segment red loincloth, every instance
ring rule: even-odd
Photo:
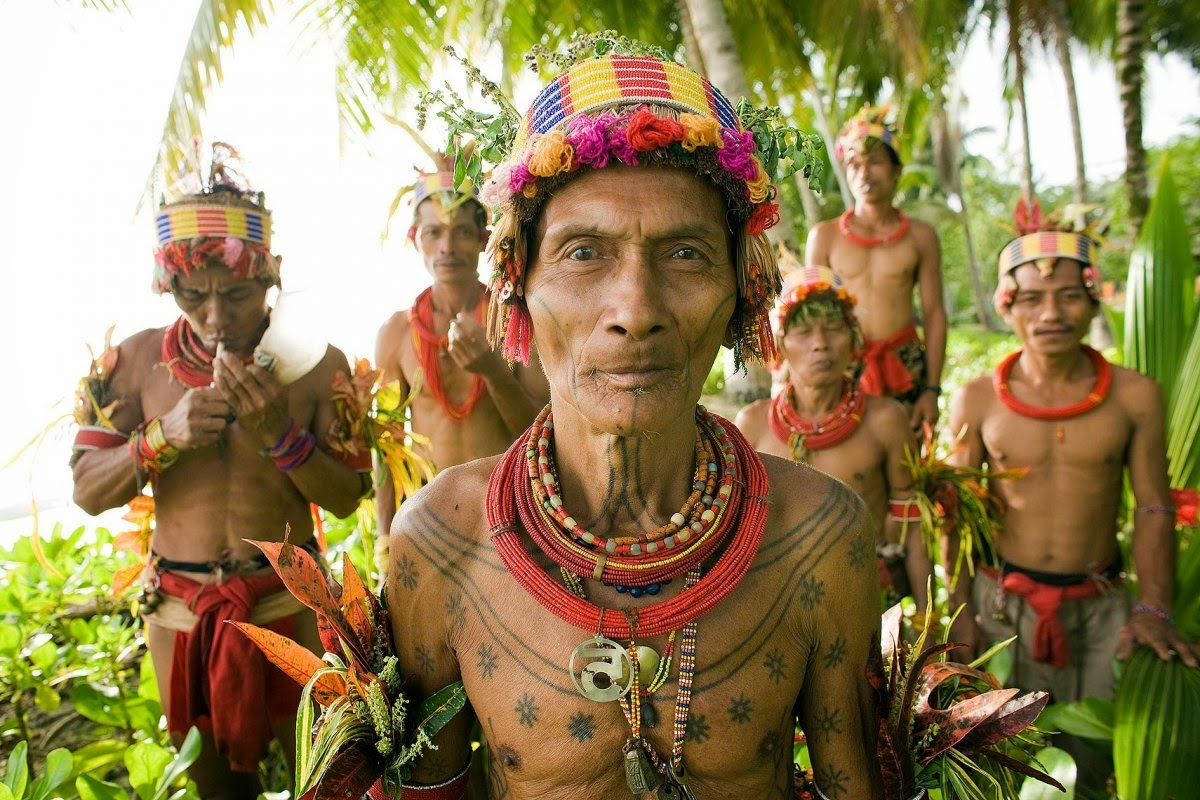
[[[250,621],[251,611],[262,597],[284,590],[282,580],[274,573],[248,577],[233,576],[220,583],[199,583],[174,573],[160,573],[162,592],[181,598],[199,618],[191,632],[176,631],[167,710],[168,731],[184,735],[192,725],[213,736],[219,753],[226,758],[235,772],[255,772],[273,736],[272,724],[296,715],[302,687],[268,662],[254,642],[225,620]],[[293,615],[263,626],[292,639],[295,634],[295,619]]]
[[[915,325],[911,324],[887,339],[870,341],[865,342],[865,349],[863,357],[863,369],[860,379],[860,387],[864,393],[880,396],[901,395],[914,389],[913,378],[908,368],[897,354],[897,348],[914,341],[919,343],[920,339]]]
[[[1064,630],[1058,615],[1058,609],[1063,601],[1097,597],[1105,591],[1105,587],[1099,581],[1089,580],[1078,584],[1063,586],[1054,586],[1039,582],[1024,573],[1014,571],[1001,574],[998,570],[980,565],[980,569],[999,582],[1005,592],[1023,598],[1037,616],[1031,648],[1032,659],[1061,669],[1070,661],[1070,653]]]

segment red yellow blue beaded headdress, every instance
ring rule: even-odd
[[[277,286],[280,282],[280,258],[270,253],[271,215],[265,207],[262,193],[251,189],[238,164],[239,156],[235,148],[220,142],[214,142],[212,159],[207,181],[201,183],[196,176],[188,176],[192,183],[191,191],[176,202],[163,204],[155,216],[157,243],[152,289],[158,294],[172,292],[174,278],[216,263],[226,265],[239,279],[264,278]]]
[[[509,104],[480,139],[483,152],[498,164],[480,192],[480,199],[501,215],[488,249],[493,266],[488,334],[510,360],[527,359],[532,335],[523,299],[528,226],[539,212],[548,186],[557,186],[581,170],[603,169],[610,165],[665,164],[695,170],[723,190],[736,236],[738,305],[728,331],[736,359],[772,360],[775,348],[768,317],[780,284],[778,265],[764,232],[779,220],[772,175],[782,162],[809,173],[813,159],[809,137],[780,124],[778,110],[759,111],[744,102],[735,107],[712,83],[653,48],[607,33],[581,39],[575,53],[595,44],[593,53],[558,60],[564,71],[540,92],[525,115],[519,117]],[[475,71],[472,75],[494,99],[499,90]],[[466,113],[442,112],[451,121],[471,118]]]
[[[994,305],[1001,314],[1012,305],[1017,288],[1013,272],[1021,265],[1034,263],[1044,277],[1049,275],[1058,259],[1065,258],[1081,263],[1081,274],[1085,288],[1093,300],[1099,301],[1099,274],[1096,266],[1099,255],[1099,243],[1086,232],[1056,230],[1049,219],[1043,218],[1040,206],[1036,199],[1029,202],[1023,197],[1019,200],[1014,213],[1014,219],[1019,236],[1004,246],[998,258],[998,284],[994,297]]]
[[[893,123],[888,120],[889,105],[877,106],[864,105],[861,110],[843,126],[836,140],[835,155],[841,161],[845,161],[850,149],[862,150],[865,144],[869,148],[874,141],[883,144],[891,149],[898,159],[900,151],[900,136]]]

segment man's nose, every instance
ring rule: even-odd
[[[620,258],[611,281],[606,283],[606,293],[610,298],[607,328],[611,331],[638,341],[642,340],[666,328],[668,317],[664,301],[666,288],[652,262],[645,254],[639,252]]]

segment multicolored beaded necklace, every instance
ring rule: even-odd
[[[1099,406],[1106,398],[1111,387],[1113,372],[1111,365],[1095,348],[1081,344],[1080,349],[1091,361],[1096,373],[1096,380],[1092,388],[1084,399],[1068,406],[1050,407],[1033,406],[1013,396],[1009,383],[1012,370],[1024,350],[1018,350],[1005,357],[996,367],[993,374],[993,387],[1000,400],[1010,409],[1020,415],[1041,420],[1063,420],[1084,414]],[[1060,424],[1056,429],[1056,438],[1059,443],[1065,442],[1065,430]]]
[[[795,388],[790,382],[772,399],[769,409],[768,419],[770,431],[790,448],[792,460],[805,461],[810,453],[837,445],[849,437],[858,427],[863,417],[867,397],[860,391],[856,382],[848,378],[844,382],[843,393],[834,409],[820,420],[814,421],[801,418],[795,408]]]
[[[429,287],[417,297],[410,314],[412,341],[424,378],[424,384],[433,398],[451,419],[461,421],[468,418],[487,390],[486,383],[480,374],[472,374],[470,387],[466,399],[461,403],[453,403],[447,395],[442,383],[440,359],[445,357],[449,343],[448,336],[439,336],[435,331],[432,291],[433,287]],[[487,305],[487,289],[479,283],[480,299],[476,306],[476,317],[482,324],[484,311]]]
[[[163,362],[174,378],[190,388],[209,387],[213,382],[213,363],[215,355],[206,350],[201,340],[185,317],[181,316],[165,330],[160,351]],[[248,365],[254,359],[251,355],[244,360]]]
[[[864,247],[871,248],[888,245],[900,240],[908,233],[911,224],[909,219],[900,209],[895,209],[899,222],[897,229],[891,233],[880,237],[867,237],[853,231],[850,226],[850,222],[854,215],[854,209],[848,209],[839,217],[838,224],[839,230],[848,240],[857,245]]]
[[[527,552],[519,532],[523,530],[555,564],[571,573],[627,586],[645,586],[681,575],[710,557],[724,544],[728,544],[707,573],[699,581],[696,592],[687,592],[639,611],[638,633],[643,636],[661,636],[703,616],[729,595],[748,570],[760,544],[766,523],[766,470],[757,454],[735,427],[700,407],[696,414],[702,438],[715,445],[723,456],[705,465],[717,486],[717,495],[701,495],[702,512],[693,507],[684,521],[693,517],[700,530],[671,521],[673,535],[662,528],[628,544],[628,554],[617,554],[617,539],[601,539],[580,528],[563,507],[551,461],[552,420],[547,407],[528,431],[504,454],[489,479],[487,511],[493,545],[511,575],[542,606],[570,625],[608,637],[630,638],[633,634],[628,621],[617,616],[604,619],[604,609],[584,600],[550,577]],[[547,489],[544,496],[535,491],[535,483]],[[548,458],[544,465],[538,460],[539,451]]]

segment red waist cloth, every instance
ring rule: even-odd
[[[860,387],[864,393],[878,396],[902,394],[914,388],[912,376],[907,367],[895,351],[904,344],[920,341],[915,325],[911,324],[885,340],[866,341],[863,359],[863,369],[860,379]]]
[[[1070,654],[1064,630],[1058,615],[1058,608],[1063,601],[1097,597],[1105,591],[1105,587],[1095,580],[1069,586],[1053,586],[1041,583],[1020,572],[1005,572],[1001,580],[1001,573],[996,569],[980,565],[980,569],[997,581],[1005,592],[1023,598],[1037,616],[1031,650],[1033,660],[1061,668],[1069,662]]]
[[[160,574],[162,591],[182,599],[199,618],[192,632],[176,632],[167,709],[168,731],[183,734],[193,725],[213,736],[219,753],[228,760],[234,772],[255,772],[273,736],[271,724],[295,715],[302,687],[268,662],[252,641],[225,620],[249,621],[252,608],[263,597],[285,589],[279,577],[273,573],[257,576],[234,576],[221,583],[202,584],[168,571]],[[263,626],[294,639],[294,616]]]

